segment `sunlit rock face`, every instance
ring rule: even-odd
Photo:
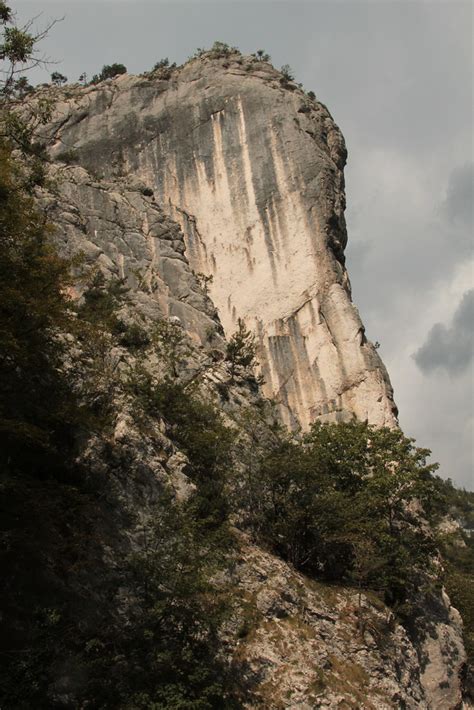
[[[293,83],[281,83],[281,75],[265,62],[254,62],[236,55],[226,59],[196,59],[171,74],[171,78],[123,76],[80,91],[58,106],[58,120],[50,129],[53,157],[73,149],[82,165],[104,178],[134,175],[149,186],[161,208],[180,224],[185,236],[186,254],[194,271],[213,277],[208,288],[227,335],[235,331],[238,317],[257,335],[260,365],[265,381],[265,393],[278,401],[283,421],[306,428],[314,419],[339,420],[356,417],[376,425],[394,425],[397,417],[388,375],[372,344],[366,340],[358,311],[352,303],[343,252],[346,243],[344,179],[343,174],[346,152],[342,135],[324,106],[310,98]]]

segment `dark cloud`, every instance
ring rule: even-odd
[[[440,323],[435,324],[430,331],[425,342],[419,350],[413,355],[418,366],[423,372],[428,373],[436,369],[443,369],[453,375],[458,375],[466,371],[473,360],[474,352],[473,332],[474,318],[474,288],[465,293],[454,315],[450,327]]]
[[[454,226],[464,228],[469,231],[467,232],[469,243],[472,247],[473,209],[474,181],[474,163],[470,162],[452,171],[449,181],[447,190],[446,199],[443,206],[446,217]]]

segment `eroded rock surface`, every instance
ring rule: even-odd
[[[351,302],[350,285],[344,262],[346,238],[343,166],[347,155],[343,138],[326,108],[291,83],[281,84],[281,76],[271,65],[236,56],[225,59],[194,59],[165,80],[154,74],[144,77],[123,76],[96,86],[76,90],[57,106],[56,121],[47,129],[52,156],[59,159],[68,153],[100,177],[135,176],[154,191],[158,204],[183,227],[187,256],[192,269],[213,278],[208,288],[227,336],[235,331],[238,317],[258,336],[260,365],[266,382],[265,393],[277,399],[285,423],[307,427],[311,421],[348,419],[355,415],[376,425],[394,425],[397,417],[388,375],[372,344],[366,340],[358,311]]]
[[[344,142],[328,111],[293,85],[282,86],[278,72],[264,62],[247,69],[246,59],[210,60],[205,58],[188,63],[168,78],[124,76],[90,87],[60,91],[55,121],[46,128],[57,187],[39,192],[40,203],[58,228],[55,238],[65,254],[83,253],[86,266],[96,265],[108,277],[124,278],[129,290],[127,314],[150,325],[162,318],[182,329],[191,351],[183,366],[183,378],[192,379],[196,372],[214,396],[224,381],[230,393],[224,406],[234,413],[254,405],[255,387],[244,380],[231,384],[224,361],[225,341],[240,317],[257,334],[266,393],[277,399],[284,422],[305,427],[314,419],[335,420],[356,416],[378,426],[396,424],[396,410],[387,373],[372,344],[366,340],[362,323],[350,297],[350,286],[344,263]],[[282,561],[248,544],[233,580],[243,597],[234,623],[242,627],[241,641],[230,651],[246,663],[256,702],[248,707],[456,708],[460,701],[459,671],[463,662],[460,622],[444,597],[420,622],[416,640],[391,618],[388,609],[365,597],[361,613],[355,592],[314,586]],[[129,459],[126,481],[117,465],[116,498],[140,518],[160,495],[163,481],[171,479],[178,496],[186,496],[190,485],[185,473],[185,458],[157,425],[145,435],[135,431],[125,407],[118,417],[113,451]],[[102,467],[102,452],[92,443],[87,453],[93,469]],[[127,354],[116,352],[117,368]],[[200,274],[213,277],[206,285]]]

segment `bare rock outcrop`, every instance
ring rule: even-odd
[[[346,151],[342,135],[324,106],[306,95],[296,84],[283,80],[279,72],[267,64],[237,55],[222,59],[197,58],[162,79],[159,73],[140,77],[122,76],[94,87],[74,90],[58,104],[54,122],[46,129],[52,157],[72,157],[101,178],[135,176],[154,191],[158,204],[183,228],[187,256],[192,270],[212,278],[208,289],[227,336],[235,330],[238,317],[258,336],[260,365],[266,382],[265,393],[278,401],[282,418],[288,425],[307,427],[314,419],[337,420],[355,417],[377,425],[394,425],[397,417],[388,375],[372,344],[368,342],[356,307],[351,302],[349,278],[343,262],[346,241],[344,179]]]
[[[277,400],[282,420],[291,426],[307,426],[316,419],[335,421],[356,417],[376,425],[395,425],[397,412],[388,375],[373,345],[367,340],[356,307],[351,303],[350,284],[343,260],[346,240],[343,168],[346,157],[344,142],[327,109],[267,64],[236,55],[225,59],[197,58],[163,78],[159,73],[140,77],[122,76],[95,86],[58,89],[54,120],[44,130],[58,186],[38,192],[39,201],[58,228],[55,238],[64,254],[82,253],[87,265],[96,264],[105,275],[123,278],[130,289],[128,310],[150,324],[163,318],[181,328],[192,347],[185,368],[189,379],[196,371],[214,394],[226,377],[224,335],[232,334],[240,317],[257,336],[265,393]],[[444,597],[420,622],[416,640],[390,618],[387,609],[364,597],[364,613],[351,590],[333,592],[308,582],[280,560],[249,544],[236,572],[236,583],[244,596],[236,622],[243,625],[247,609],[253,622],[231,653],[247,663],[249,679],[255,686],[255,707],[456,708],[460,701],[459,670],[463,661],[460,621]],[[160,481],[171,475],[178,495],[184,496],[190,483],[183,472],[183,457],[157,428],[147,441],[134,431],[123,412],[115,432],[115,447],[129,454],[137,480],[117,483],[118,496],[139,513],[160,495]],[[230,387],[230,410],[252,405],[252,386],[238,381]],[[99,467],[101,454],[91,447],[91,457]]]

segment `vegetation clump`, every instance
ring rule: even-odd
[[[61,86],[67,83],[67,77],[59,72],[56,71],[51,74],[51,83],[57,86]]]
[[[158,61],[154,66],[152,70],[153,72],[158,74],[160,78],[165,79],[169,79],[174,71],[177,67],[176,62],[170,63],[169,58],[165,58]]]
[[[240,54],[239,48],[231,46],[226,43],[219,41],[215,41],[210,49],[200,48],[197,49],[192,57],[201,57],[205,55],[213,59],[226,58],[234,54]]]
[[[280,71],[282,76],[282,82],[287,83],[294,81],[295,79],[292,68],[287,64],[286,64],[281,67]]]
[[[428,450],[416,448],[399,430],[377,429],[362,423],[353,422],[346,424],[314,424],[308,434],[299,439],[292,437],[278,437],[272,448],[253,469],[253,475],[246,478],[240,493],[244,498],[249,523],[258,539],[309,576],[330,581],[351,582],[383,592],[386,602],[400,609],[415,597],[424,577],[430,570],[435,548],[433,537],[420,524],[418,506],[429,500],[433,491],[432,474],[437,464],[427,464]]]
[[[253,366],[256,362],[256,350],[255,337],[253,333],[246,329],[243,319],[239,318],[237,330],[228,341],[226,351],[226,359],[228,360],[231,377],[231,381],[234,381],[238,367],[247,368]]]
[[[269,54],[264,50],[260,49],[251,55],[258,61],[267,62],[271,62],[271,58]]]
[[[116,77],[116,76],[124,74],[128,71],[124,64],[118,63],[114,63],[110,65],[104,65],[100,73],[93,76],[91,82],[93,84],[97,84],[107,79]]]

